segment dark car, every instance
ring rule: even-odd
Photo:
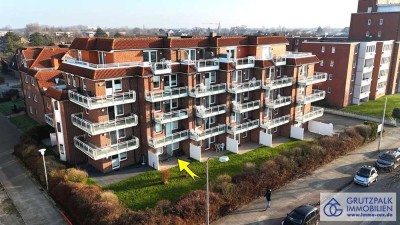
[[[379,156],[379,158],[376,162],[376,167],[380,169],[393,170],[396,166],[400,160],[400,154],[398,154],[394,151],[387,151]]]
[[[303,205],[298,207],[289,213],[282,223],[282,225],[318,225],[319,223],[319,209],[311,205]]]

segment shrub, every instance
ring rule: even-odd
[[[365,121],[364,124],[370,126],[372,130],[371,137],[372,140],[375,140],[377,136],[378,130],[378,126],[379,124],[375,122]]]
[[[77,183],[81,183],[87,179],[88,177],[88,173],[85,171],[80,170],[75,168],[70,168],[66,170],[65,175],[65,180]]]
[[[244,172],[249,172],[247,173],[255,172],[256,170],[256,165],[254,163],[250,162],[246,162],[244,165]]]
[[[39,125],[41,126],[36,126],[29,130],[24,133],[22,137],[23,140],[34,140],[38,143],[40,143],[42,139],[48,138],[50,133],[52,132],[53,128],[49,127],[51,126],[43,125]]]
[[[111,203],[115,205],[119,205],[120,203],[118,198],[113,192],[108,190],[109,191],[104,191],[100,193],[100,197],[101,201],[107,202]]]
[[[149,224],[150,216],[147,212],[143,211],[133,211],[129,210],[122,214],[117,223],[117,224],[124,225],[130,225],[134,224],[141,225],[147,225]]]
[[[170,169],[165,169],[167,170],[163,170],[159,172],[160,174],[161,179],[163,183],[164,184],[168,184],[169,182],[170,176],[171,174]]]
[[[363,137],[365,141],[369,140],[372,134],[372,130],[371,126],[365,125],[357,125],[356,127],[355,125],[355,130]]]
[[[392,113],[392,117],[398,119],[400,119],[400,108],[394,108]]]
[[[229,202],[231,202],[235,200],[237,196],[236,194],[237,188],[236,190],[235,184],[232,183],[232,177],[226,174],[224,174],[219,176],[211,183],[210,187],[211,191],[221,194],[223,198],[227,200]]]

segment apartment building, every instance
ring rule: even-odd
[[[224,150],[239,153],[239,146],[252,142],[271,146],[274,138],[280,136],[293,137],[301,139],[309,121],[323,115],[323,109],[311,106],[312,102],[324,99],[325,91],[312,89],[313,84],[326,81],[328,74],[315,72],[314,67],[320,60],[310,53],[291,53],[286,51],[287,40],[283,37],[228,37],[210,36],[205,37],[112,39],[108,38],[76,38],[70,47],[69,56],[60,66],[65,83],[64,87],[51,87],[46,90],[47,119],[56,129],[57,137],[63,137],[61,148],[66,160],[76,162],[87,159],[89,163],[102,172],[107,172],[136,163],[144,162],[157,169],[162,168],[163,162],[171,157],[182,156],[190,157],[201,161],[208,151]],[[85,155],[80,157],[79,151]]]

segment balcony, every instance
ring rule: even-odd
[[[218,115],[227,113],[226,112],[226,105],[224,104],[222,105],[215,106],[207,108],[206,108],[203,106],[196,106],[196,116],[204,119],[209,117]]]
[[[371,78],[368,78],[361,80],[361,85],[359,86],[366,86],[371,85],[372,79]]]
[[[281,88],[288,87],[293,85],[293,77],[282,77],[284,78],[273,80],[271,80],[267,79],[265,83],[263,85],[263,89],[269,90],[273,90]]]
[[[54,122],[53,115],[52,113],[50,114],[45,114],[45,122],[52,127],[54,127]]]
[[[310,76],[304,76],[301,78],[299,78],[298,84],[303,86],[307,86],[322,82],[325,82],[327,79],[327,73],[317,72],[314,75]]]
[[[291,104],[291,96],[284,96],[282,97],[278,97],[278,98],[274,100],[268,99],[270,98],[265,98],[266,107],[273,109],[275,109],[286,106]]]
[[[319,117],[323,116],[324,112],[324,109],[319,107],[312,107],[310,112],[303,115],[301,114],[297,114],[296,117],[296,122],[303,123],[310,121]]]
[[[189,96],[196,98],[207,97],[205,96],[215,95],[223,93],[226,93],[226,83],[222,83],[224,84],[217,84],[208,86],[202,85],[204,84],[199,85],[195,88],[194,88],[190,91]]]
[[[80,61],[76,59],[72,58],[69,58],[64,61],[64,63],[65,63],[78,66],[83,67],[94,69],[116,68],[127,67],[134,67],[143,66],[143,63],[138,61],[139,62],[127,62],[115,63],[97,64]]]
[[[163,62],[159,62],[151,63],[151,68],[152,72],[154,75],[167,74],[172,72],[172,67],[171,69],[172,62],[169,60],[167,60]]]
[[[230,134],[235,135],[249,131],[255,129],[259,127],[259,120],[254,120],[252,121],[238,125],[232,126],[228,125],[227,132]]]
[[[358,98],[362,99],[369,98],[370,92],[371,91],[365,91],[360,93],[360,97]]]
[[[163,90],[155,91],[146,91],[145,93],[145,97],[146,101],[153,102],[157,102],[174,99],[178,98],[187,97],[188,95],[188,88],[186,87],[182,87],[178,88],[175,88]]]
[[[100,159],[107,158],[113,155],[118,154],[129,151],[139,148],[139,139],[136,137],[132,137],[132,139],[125,141],[117,143],[119,144],[102,147],[98,147],[94,145],[87,140],[85,139],[84,135],[82,136],[78,136],[74,137],[74,143],[75,147],[81,151],[94,160],[98,160]]]
[[[373,71],[374,65],[372,64],[370,65],[365,65],[363,69],[363,73],[371,73]]]
[[[273,58],[273,62],[275,66],[281,66],[286,65],[286,57],[276,56],[274,57]]]
[[[83,119],[83,113],[78,113],[76,114],[72,114],[71,117],[73,126],[74,125],[87,133],[91,135],[97,135],[105,133],[135,126],[137,126],[138,122],[138,118],[137,115],[132,114],[129,116],[108,121],[95,123],[85,119]]]
[[[220,68],[219,64],[219,60],[217,59],[204,59],[196,61],[195,66],[197,72],[204,72],[208,71],[219,70]]]
[[[380,76],[378,79],[378,83],[382,83],[387,81],[387,76]]]
[[[390,67],[390,63],[388,62],[384,64],[381,64],[380,66],[380,70],[388,70]]]
[[[228,92],[231,93],[236,94],[251,91],[261,89],[261,80],[250,80],[252,81],[242,83],[234,84],[229,84],[228,87]]]
[[[68,92],[69,98],[70,101],[83,107],[90,110],[95,109],[103,108],[116,105],[132,103],[136,101],[136,92],[131,90],[127,92],[113,94],[113,95],[100,96],[92,97],[86,96],[73,90],[69,90]]]
[[[290,115],[285,115],[287,116],[284,116],[270,120],[267,118],[265,118],[263,122],[260,126],[260,127],[268,130],[269,129],[270,129],[281,126],[282,125],[286,124],[290,122]]]
[[[179,132],[168,135],[163,137],[157,138],[148,137],[149,142],[148,143],[150,147],[154,148],[158,148],[162,147],[188,139],[189,138],[189,134],[188,130],[184,130],[184,131]]]
[[[236,69],[243,69],[250,68],[254,68],[255,64],[255,57],[251,56],[247,56],[249,57],[241,58],[236,59],[235,64]]]
[[[301,96],[296,99],[297,103],[302,104],[308,104],[317,101],[323,100],[325,98],[326,94],[326,92],[325,91],[317,90],[313,90],[312,94],[311,95]]]
[[[233,106],[233,111],[237,113],[242,113],[255,110],[260,108],[261,102],[260,100],[256,100],[251,102],[243,103],[232,102]]]
[[[184,110],[180,110],[169,112],[155,112],[154,115],[154,120],[159,123],[163,124],[181,120],[189,118],[188,117],[188,109],[182,109]]]
[[[195,141],[199,141],[207,139],[211,137],[216,137],[214,136],[220,135],[226,133],[226,126],[224,123],[223,125],[219,125],[215,127],[210,128],[205,130],[199,131],[201,130],[192,130],[190,134],[190,138]]]

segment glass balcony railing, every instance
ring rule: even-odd
[[[183,110],[179,110],[170,112],[155,112],[154,115],[154,120],[159,123],[163,124],[167,123],[181,120],[189,118],[188,117],[188,109],[181,109]]]
[[[238,125],[232,126],[228,125],[227,130],[228,133],[234,135],[242,133],[255,129],[259,127],[259,120],[254,120],[252,121]]]
[[[156,102],[174,99],[178,98],[187,97],[188,95],[188,88],[186,87],[182,87],[178,88],[175,88],[163,90],[155,91],[146,91],[145,93],[145,97],[146,101],[152,102]]]
[[[272,119],[270,120],[268,117],[264,119],[265,120],[261,123],[260,127],[266,129],[270,129],[286,124],[290,122],[290,115],[286,115],[278,118]]]
[[[318,83],[325,82],[327,79],[327,73],[317,72],[313,75],[307,76],[301,76],[301,78],[299,78],[298,84],[301,85],[306,86]]]
[[[116,105],[132,103],[136,101],[136,92],[131,90],[127,92],[112,94],[114,95],[109,95],[92,97],[86,96],[73,90],[69,90],[68,92],[69,98],[70,101],[81,106],[90,110],[95,109],[103,108]]]
[[[226,133],[226,125],[224,124],[222,125],[218,125],[218,126],[203,130],[191,130],[190,134],[190,138],[195,141],[199,141],[207,139],[211,137],[214,137],[218,135]]]
[[[240,69],[253,68],[255,65],[255,57],[253,56],[247,56],[249,57],[241,58],[236,59],[235,63],[236,69]]]
[[[240,103],[232,102],[233,107],[233,111],[238,113],[242,113],[255,110],[260,108],[261,102],[260,100],[258,100],[254,101],[245,103]]]
[[[279,56],[275,56],[274,58],[273,56],[273,62],[275,66],[281,66],[286,65],[286,57]]]
[[[110,63],[98,64],[81,61],[78,60],[73,58],[69,58],[64,61],[68,64],[77,65],[77,66],[91,68],[96,69],[113,68],[128,67],[132,67],[143,66],[143,63],[138,61],[136,62],[126,62],[114,63]]]
[[[326,93],[325,91],[317,90],[313,90],[313,93],[310,95],[301,96],[296,99],[297,103],[302,104],[308,104],[317,101],[323,100],[325,97]]]
[[[172,67],[172,62],[169,60],[167,60],[163,62],[157,62],[151,63],[151,69],[154,75],[164,74],[171,73],[172,71],[171,65]]]
[[[207,118],[213,116],[219,115],[221,114],[225,114],[226,112],[226,106],[224,103],[223,105],[219,105],[207,108],[206,108],[203,106],[196,106],[196,116],[202,118]]]
[[[182,131],[161,137],[157,138],[148,137],[148,143],[150,147],[154,148],[158,148],[173,144],[181,141],[186,140],[189,138],[189,134],[188,130],[183,130],[185,131]]]
[[[134,150],[139,148],[139,139],[136,137],[132,137],[132,139],[117,143],[118,144],[102,147],[100,147],[96,146],[87,140],[86,140],[84,135],[82,136],[78,136],[74,137],[74,143],[75,147],[94,160],[98,160],[100,159],[107,158],[113,155]]]
[[[217,94],[226,93],[226,83],[222,83],[224,84],[218,84],[207,86],[203,85],[199,85],[195,88],[194,88],[190,91],[189,96],[196,98],[204,97]]]
[[[312,107],[310,112],[307,113],[303,115],[301,114],[296,114],[296,122],[303,123],[307,122],[309,121],[320,117],[323,116],[324,112],[324,109],[319,107]]]
[[[45,122],[52,127],[54,127],[54,122],[53,115],[52,113],[50,114],[45,114]]]
[[[249,82],[229,84],[228,87],[228,92],[236,94],[251,91],[261,89],[261,80],[257,80],[253,79],[254,80],[247,81]]]
[[[215,70],[219,70],[220,66],[219,65],[219,60],[217,59],[201,59],[197,61],[196,60],[195,65],[197,72],[202,72]]]
[[[85,119],[83,119],[83,113],[78,113],[76,114],[72,114],[71,117],[73,126],[74,125],[87,133],[91,135],[96,135],[106,133],[111,131],[115,131],[121,129],[137,126],[138,122],[138,116],[134,114],[122,118],[118,118],[118,119],[95,123]]]
[[[263,89],[269,90],[273,90],[281,88],[288,87],[293,85],[293,77],[284,77],[279,79],[273,80],[271,80],[267,79],[263,85]]]
[[[291,96],[278,96],[278,98],[273,100],[272,100],[268,98],[265,99],[265,103],[266,107],[270,108],[275,109],[286,106],[291,104]]]

